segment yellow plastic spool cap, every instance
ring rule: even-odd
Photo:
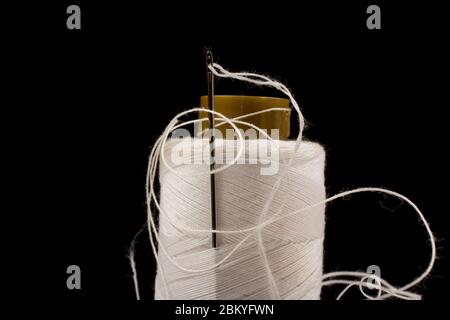
[[[216,95],[214,98],[214,110],[224,115],[229,118],[235,118],[243,115],[273,108],[290,108],[290,104],[288,99],[271,97],[253,96],[217,95]],[[271,111],[243,118],[242,121],[248,122],[262,129],[267,130],[268,135],[271,135],[273,129],[279,129],[279,140],[288,140],[290,133],[290,110],[282,111]],[[208,96],[200,96],[200,108],[208,108]],[[224,124],[216,128],[225,136],[227,129],[233,129],[229,124]],[[246,130],[250,128],[246,125],[235,123],[239,129]],[[200,112],[199,118],[209,117],[207,112]],[[216,118],[216,127],[220,120]]]

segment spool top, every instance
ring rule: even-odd
[[[229,118],[233,118],[247,114],[273,108],[289,108],[289,100],[284,98],[267,97],[259,96],[227,95],[214,95],[214,110],[224,115]],[[272,129],[279,129],[279,140],[288,140],[290,133],[290,111],[271,111],[241,119],[255,125],[262,129],[266,129],[269,136]],[[208,96],[200,96],[200,108],[208,108]],[[233,129],[229,124],[224,124],[217,128],[225,137],[226,129]],[[250,127],[236,123],[236,126],[240,129],[246,130]],[[204,112],[200,112],[199,118],[208,117],[208,113]]]

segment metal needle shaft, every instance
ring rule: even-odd
[[[205,52],[206,62],[207,81],[208,95],[208,109],[214,112],[214,76],[210,69],[209,70],[209,65],[213,65],[213,56],[211,51],[208,48]],[[209,115],[210,141],[209,140],[210,154],[210,171],[214,170],[215,166],[215,136],[214,132],[215,124],[215,117],[213,113],[208,113]],[[216,230],[216,213],[215,180],[215,175],[210,173],[210,182],[211,204],[211,222],[212,230]],[[214,231],[212,234],[212,247],[216,248],[217,244],[216,239],[216,234]]]

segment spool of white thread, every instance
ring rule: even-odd
[[[298,114],[299,132],[296,142],[280,142],[280,159],[289,159],[279,175],[267,176],[255,175],[255,167],[260,170],[262,165],[235,165],[235,154],[241,155],[241,145],[237,154],[234,145],[226,148],[227,153],[232,149],[231,162],[210,172],[208,164],[192,165],[190,160],[175,171],[169,157],[164,155],[175,148],[172,142],[165,144],[168,133],[175,129],[200,120],[178,123],[178,119],[186,114],[205,110],[194,108],[180,113],[174,118],[152,148],[150,155],[146,183],[148,226],[152,250],[158,266],[155,295],[156,299],[318,299],[322,286],[346,285],[336,299],[341,298],[351,288],[357,286],[364,298],[379,300],[395,297],[401,299],[414,300],[421,299],[421,295],[409,290],[424,280],[432,271],[436,258],[436,243],[430,227],[424,215],[413,201],[399,193],[388,189],[375,187],[362,187],[341,192],[325,199],[324,182],[324,152],[320,145],[303,141],[304,119],[298,104],[286,86],[265,76],[246,72],[232,73],[215,63],[208,68],[218,77],[231,78],[259,85],[273,87],[285,94]],[[385,194],[399,198],[413,208],[422,223],[430,241],[430,259],[428,265],[421,274],[402,286],[396,287],[377,275],[356,271],[338,271],[322,274],[322,250],[324,227],[324,207],[326,203],[351,195],[368,192]],[[217,230],[220,247],[212,250],[209,237],[211,233],[210,217],[209,198],[209,173],[217,173],[220,188],[227,191],[221,196],[218,211],[232,212],[230,217],[220,216]],[[137,233],[130,246],[129,258],[133,276],[136,298],[140,300],[139,287],[134,254]],[[160,156],[163,164],[160,169],[161,195],[159,200],[154,191],[155,170]],[[246,153],[267,143],[266,139],[247,142]],[[243,138],[233,123],[237,120],[230,119],[217,112],[206,110],[223,119],[235,129],[241,142]],[[363,288],[373,288],[373,281],[377,282],[378,292],[376,296],[368,295]],[[156,227],[152,202],[159,213],[160,229]],[[221,148],[228,142],[217,140],[216,147]],[[255,214],[254,208],[260,209],[261,215]],[[256,200],[267,198],[263,205]],[[259,193],[250,191],[259,186]],[[289,254],[288,248],[296,249]],[[193,144],[187,139],[183,143]],[[264,272],[267,277],[259,276]],[[194,145],[194,149],[203,145]]]
[[[275,299],[270,279],[271,273],[281,299],[320,299],[322,271],[325,203],[299,214],[282,219],[265,227],[261,233],[264,247],[262,252],[255,232],[220,265],[210,268],[223,259],[248,233],[217,234],[217,248],[211,248],[211,234],[188,231],[182,229],[211,229],[209,164],[194,164],[197,157],[202,155],[202,143],[193,143],[196,139],[186,138],[181,140],[169,140],[164,151],[166,160],[179,174],[170,171],[164,164],[160,164],[161,208],[165,214],[159,214],[159,236],[169,255],[180,265],[188,269],[211,269],[203,272],[185,272],[172,263],[162,251],[158,252],[160,267],[163,271],[170,299]],[[245,144],[245,164],[236,164],[216,174],[217,230],[240,230],[253,227],[261,222],[260,216],[267,199],[284,166],[283,160],[292,158],[295,145],[295,141],[277,141],[279,151],[272,147],[272,152],[279,152],[279,171],[272,175],[261,175],[261,169],[270,165],[260,152],[256,164],[250,164],[249,156],[256,154],[255,149],[266,148],[268,140],[247,140]],[[276,215],[300,209],[325,200],[324,174],[325,154],[323,149],[318,143],[302,142],[292,164],[285,175],[264,220]],[[217,139],[215,148],[230,153],[236,154],[236,141]],[[175,163],[170,159],[175,146],[184,150],[192,148],[192,152],[182,155],[184,164]],[[163,276],[159,271],[156,278],[155,299],[164,299]]]

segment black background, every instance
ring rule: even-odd
[[[15,284],[11,295],[51,299],[134,299],[131,272],[126,257],[128,244],[145,221],[145,170],[151,145],[176,113],[198,105],[198,97],[205,92],[203,48],[211,46],[218,62],[232,70],[248,70],[270,75],[288,85],[294,93],[309,124],[305,136],[324,145],[327,151],[326,183],[328,195],[360,186],[386,187],[406,195],[422,209],[437,237],[439,259],[432,274],[417,290],[430,301],[447,299],[447,253],[446,164],[446,118],[448,84],[443,79],[446,54],[444,9],[428,2],[416,3],[355,2],[351,4],[343,1],[318,2],[314,5],[289,2],[234,2],[142,4],[125,2],[62,1],[54,4],[21,5],[3,14],[15,17],[7,24],[5,57],[7,83],[4,87],[5,125],[13,124],[7,139],[13,149],[14,177],[10,189],[20,194],[8,216],[19,220],[19,227],[13,229],[13,261],[10,274]],[[379,265],[384,278],[398,286],[410,281],[426,267],[430,250],[425,231],[414,211],[406,205],[381,195],[357,195],[332,203],[327,210],[325,271],[346,270],[364,270],[371,264]],[[153,294],[154,263],[146,236],[142,236],[136,249],[142,296],[149,301]],[[274,91],[221,80],[217,84],[217,93],[279,95]],[[82,290],[69,291],[66,287],[66,266],[78,264],[82,271]],[[66,7],[71,4],[81,5],[82,30],[66,30]],[[366,29],[366,7],[378,3],[382,12],[382,30]],[[333,299],[339,290],[326,288],[322,298]],[[362,299],[355,289],[347,299]]]

